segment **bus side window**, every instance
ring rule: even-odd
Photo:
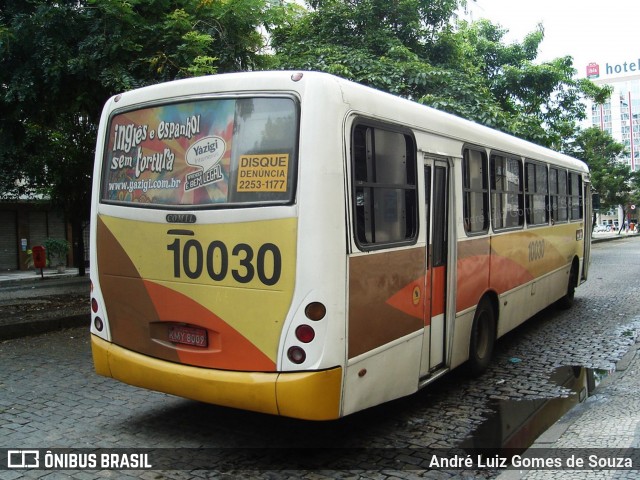
[[[567,170],[558,170],[558,182],[559,204],[558,217],[559,221],[565,222],[568,221],[568,199],[567,195],[568,191],[567,182]]]
[[[467,234],[487,233],[489,226],[488,203],[488,183],[486,169],[487,158],[485,153],[478,150],[465,149],[463,155],[463,188],[464,196],[463,200],[464,222],[465,230]]]
[[[549,219],[547,204],[548,198],[548,179],[547,166],[543,164],[539,163],[526,162],[526,211],[527,223],[530,225],[541,225],[548,224],[548,217]]]
[[[581,220],[583,217],[582,179],[580,174],[569,172],[569,208],[571,215],[571,220]]]
[[[494,230],[510,228],[522,227],[524,223],[524,219],[523,206],[524,202],[523,198],[522,165],[520,159],[493,154],[491,156],[490,170],[492,197],[492,220]]]
[[[556,168],[550,168],[549,171],[550,205],[550,210],[552,221],[555,223],[563,223],[568,220],[567,203],[567,171]]]
[[[355,218],[355,234],[358,244],[366,250],[388,244],[409,243],[416,240],[417,233],[417,195],[415,165],[416,161],[415,144],[411,136],[401,133],[367,125],[358,125],[353,129],[352,144],[353,193]]]

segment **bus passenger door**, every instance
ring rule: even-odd
[[[425,288],[425,332],[420,372],[422,377],[426,376],[444,366],[446,357],[446,327],[445,314],[446,310],[448,233],[447,229],[448,221],[448,184],[449,168],[447,162],[425,157],[424,167],[425,183],[425,222],[427,238]]]

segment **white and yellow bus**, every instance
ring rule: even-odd
[[[133,385],[214,404],[304,419],[334,419],[415,392],[462,363],[478,374],[488,366],[495,340],[554,302],[571,305],[576,287],[586,279],[590,244],[590,189],[588,168],[581,161],[433,109],[322,73],[254,72],[201,77],[151,86],[112,97],[104,108],[97,142],[91,230],[92,348],[96,372]]]

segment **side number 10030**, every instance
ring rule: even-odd
[[[213,241],[206,247],[206,251],[198,240],[190,239],[182,244],[181,239],[176,238],[173,243],[167,245],[167,250],[173,252],[173,274],[175,278],[180,278],[183,272],[189,279],[199,279],[205,271],[213,281],[223,281],[229,273],[237,282],[245,284],[251,282],[257,276],[261,283],[268,286],[273,286],[280,280],[282,265],[281,252],[275,244],[267,243],[261,245],[257,252],[248,244],[240,243],[234,246],[230,254],[226,245],[221,241],[217,240]],[[235,265],[230,269],[230,260]]]

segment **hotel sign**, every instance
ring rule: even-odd
[[[612,64],[606,63],[604,69],[603,75],[617,75],[631,73],[640,73],[640,59],[631,62],[627,61],[619,64]],[[595,62],[591,62],[586,67],[586,74],[587,78],[591,79],[600,78],[600,65]]]

